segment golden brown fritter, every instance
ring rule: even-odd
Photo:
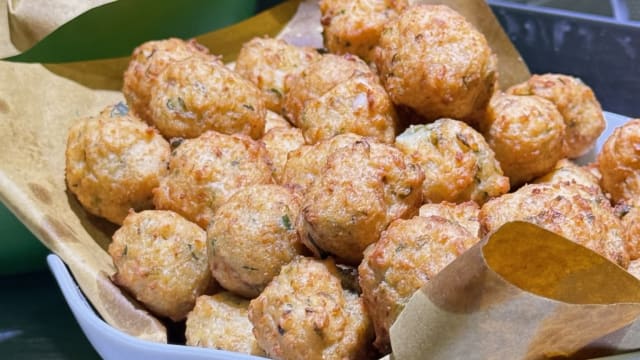
[[[206,243],[206,234],[202,229],[172,211],[149,210],[138,213],[130,213],[125,219],[121,228],[114,233],[113,240],[108,249],[117,271],[112,278],[115,283],[125,288],[150,310],[158,315],[168,317],[175,321],[183,320],[194,305],[197,297],[205,292],[213,283],[207,264]]]
[[[322,0],[319,4],[321,15],[321,23],[323,27],[323,38],[325,47],[332,53],[341,54],[351,53],[360,57],[366,61],[372,60],[373,50],[377,44],[381,33],[385,25],[388,21],[397,17],[408,5],[408,0],[355,0],[351,1],[337,0]]]
[[[509,88],[507,92],[516,95],[536,95],[544,98],[554,103],[563,117],[566,127],[566,132],[563,144],[563,153],[570,158],[577,158],[589,151],[595,144],[596,140],[604,130],[606,125],[602,109],[591,88],[585,84],[579,79],[571,76],[559,74],[544,74],[542,75],[534,75],[527,81]]]
[[[274,128],[279,127],[291,128],[293,127],[285,118],[280,115],[272,111],[267,110],[265,120],[265,125],[264,132],[265,134],[270,130]]]
[[[631,261],[629,266],[627,269],[628,272],[639,280],[640,280],[640,259],[636,259],[636,260]]]
[[[512,221],[526,221],[563,236],[600,254],[624,268],[629,265],[629,255],[625,249],[625,245],[622,224],[619,218],[615,216],[609,201],[601,193],[575,183],[554,183],[552,184],[531,184],[522,187],[514,193],[507,194],[487,202],[481,209],[479,218],[481,225],[481,231],[483,236],[496,230],[505,223]]]
[[[285,86],[285,78],[297,75],[310,64],[320,58],[320,54],[313,48],[297,47],[289,44],[282,40],[263,37],[256,37],[243,45],[236,59],[235,71],[256,85],[262,92],[265,99],[266,107],[270,110],[278,113],[282,113],[282,102],[287,90]]]
[[[166,138],[177,137],[194,138],[208,130],[213,130],[227,134],[241,133],[258,140],[263,135],[266,111],[261,92],[252,83],[226,67],[217,59],[198,57],[193,57],[169,64],[157,77],[151,90],[150,104],[152,122]]]
[[[281,183],[292,188],[302,194],[306,192],[309,187],[320,175],[329,155],[339,149],[346,146],[350,146],[363,138],[354,134],[346,133],[320,142],[314,145],[305,145],[289,153],[281,179]]]
[[[388,95],[382,86],[375,77],[369,75],[354,77],[337,85],[317,98],[310,99],[305,103],[297,124],[302,131],[307,144],[313,144],[343,133],[352,133],[373,138],[386,143],[393,143],[397,126],[397,115]]]
[[[599,184],[600,184],[602,177],[602,175],[599,169],[599,164],[595,161],[583,166],[582,168],[590,173],[597,179],[598,183]]]
[[[289,127],[283,127],[279,126],[268,131],[261,140],[267,151],[272,162],[272,166],[274,170],[274,178],[276,182],[281,183],[284,170],[287,160],[288,154],[304,145],[305,143],[302,133],[299,128]]]
[[[317,99],[337,85],[347,81],[355,77],[376,78],[376,76],[367,65],[364,61],[355,56],[349,55],[340,56],[332,54],[327,54],[322,56],[319,60],[312,63],[298,75],[287,77],[285,85],[287,90],[284,98],[283,107],[283,113],[287,119],[295,125],[299,127],[299,120],[306,102],[313,99]]]
[[[445,118],[426,125],[414,125],[410,127],[397,137],[395,145],[415,163],[420,165],[425,174],[425,179],[422,185],[422,189],[424,201],[437,203],[442,201],[461,202],[472,200],[481,205],[491,198],[499,196],[509,191],[509,179],[504,176],[494,153],[480,133],[461,121]]]
[[[331,259],[321,260],[299,257],[284,267],[257,299],[251,301],[249,308],[249,318],[253,325],[256,338],[269,357],[277,359],[323,359],[369,359],[370,342],[374,336],[370,320],[364,311],[361,299],[357,295],[342,288],[337,268]]]
[[[441,270],[478,241],[477,236],[472,235],[460,225],[439,216],[417,217],[407,220],[400,219],[391,223],[381,236],[379,241],[366,248],[364,259],[358,268],[360,285],[362,289],[365,307],[373,322],[376,334],[375,346],[383,353],[390,353],[389,329],[415,291],[423,286]]]
[[[169,166],[169,173],[160,183],[159,187],[153,190],[153,203],[159,209],[166,209],[175,211],[204,228],[208,225],[215,211],[219,207],[234,193],[242,187],[257,184],[269,184],[273,182],[272,171],[264,145],[244,135],[226,135],[209,130],[198,138],[185,140],[173,150]]]
[[[627,212],[622,218],[622,225],[624,230],[624,234],[626,242],[626,249],[632,261],[633,260],[640,258],[640,205],[636,205],[634,206],[629,206]]]
[[[218,208],[207,231],[209,262],[212,274],[223,287],[239,295],[249,298],[256,297],[279,272],[281,268],[304,250],[295,228],[295,220],[299,214],[301,200],[286,188],[276,185],[255,185],[243,188],[230,197],[227,202]]]
[[[457,204],[446,202],[425,204],[419,208],[419,216],[425,217],[432,216],[439,216],[455,223],[456,223],[464,228],[471,234],[477,237],[480,237],[480,225],[478,217],[479,216],[480,208],[476,202],[472,201],[468,201],[463,203]]]
[[[599,169],[602,175],[601,184],[604,191],[610,194],[614,202],[625,201],[631,203],[640,203],[640,119],[632,119],[620,127],[616,128],[604,144],[602,149],[597,158]]]
[[[601,193],[602,191],[599,184],[599,180],[589,168],[580,166],[567,159],[562,159],[556,163],[556,164],[552,171],[545,175],[535,180],[535,183],[555,183],[566,182],[579,184],[590,188],[593,190]]]
[[[187,315],[186,326],[186,345],[218,349],[261,356],[265,355],[264,351],[259,347],[252,331],[253,327],[248,318],[248,311],[249,301],[236,296],[228,292],[222,292],[212,296],[204,295],[198,297],[194,309]]]
[[[131,209],[138,211],[152,208],[152,189],[158,186],[160,179],[167,174],[167,165],[170,153],[169,143],[156,131],[136,117],[128,113],[126,105],[121,103],[104,110],[96,117],[82,119],[72,125],[69,130],[65,155],[66,159],[65,175],[68,188],[87,211],[120,225]]]
[[[123,88],[122,92],[131,110],[139,117],[148,122],[151,120],[151,110],[149,106],[152,85],[156,78],[168,64],[194,56],[199,56],[208,57],[208,49],[194,40],[185,41],[181,39],[173,38],[162,40],[146,42],[134,49],[127,69],[124,74]]]
[[[350,146],[338,149],[330,155],[319,177],[309,188],[304,196],[302,211],[299,218],[298,231],[304,244],[317,256],[333,255],[342,262],[354,265],[359,263],[362,259],[364,249],[370,244],[378,240],[380,234],[394,219],[410,217],[416,214],[422,199],[421,186],[424,176],[423,171],[394,147],[367,139],[362,139]]]
[[[482,124],[483,132],[499,163],[505,175],[509,177],[512,188],[546,174],[553,169],[558,160],[563,159],[562,144],[565,132],[565,127],[562,117],[553,104],[547,100],[536,96],[518,96],[498,93],[493,96],[487,109],[486,117]]]
[[[409,8],[400,16],[388,22],[382,32],[374,57],[382,81],[392,100],[395,104],[409,107],[430,121],[443,117],[448,117],[471,122],[483,112],[494,90],[497,77],[496,60],[484,36],[469,23],[463,16],[443,5],[416,5]]]

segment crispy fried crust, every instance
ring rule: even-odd
[[[261,92],[252,83],[226,67],[219,60],[200,57],[193,57],[169,64],[157,77],[151,90],[150,106],[152,122],[166,138],[176,137],[195,138],[210,129],[227,134],[241,133],[258,140],[263,135],[266,111]]]
[[[249,318],[254,327],[253,331],[260,345],[270,357],[277,359],[366,359],[370,357],[370,343],[373,337],[373,331],[370,320],[364,311],[362,301],[357,295],[342,288],[337,269],[332,260],[321,260],[299,257],[283,267],[281,271],[258,297],[251,301],[249,308]]]
[[[207,264],[206,243],[206,234],[202,229],[172,211],[148,210],[138,213],[130,213],[125,219],[121,228],[114,233],[113,240],[108,249],[117,271],[113,277],[115,283],[125,288],[157,315],[168,317],[175,321],[183,320],[193,307],[197,297],[205,292],[213,283]]]
[[[636,260],[631,261],[629,266],[627,270],[628,272],[639,280],[640,280],[640,259],[636,259]]]
[[[442,201],[461,202],[472,200],[481,205],[491,198],[499,196],[509,191],[509,179],[504,176],[494,153],[480,133],[461,121],[445,118],[426,125],[415,125],[410,127],[397,137],[395,145],[415,163],[420,165],[425,174],[425,179],[422,185],[424,201],[437,203]]]
[[[440,216],[461,226],[467,230],[471,234],[477,237],[480,237],[480,224],[478,219],[480,208],[476,202],[472,201],[469,201],[457,204],[445,202],[425,204],[419,208],[419,216],[425,217],[432,216]]]
[[[409,8],[400,16],[388,22],[382,32],[374,57],[381,79],[391,98],[395,104],[409,107],[430,121],[443,117],[448,117],[471,122],[483,111],[494,90],[497,77],[496,60],[484,36],[477,30],[461,15],[445,6],[439,5],[417,5]]]
[[[507,92],[516,95],[535,95],[545,98],[556,105],[564,120],[566,127],[566,133],[563,143],[563,153],[570,158],[576,158],[586,153],[594,146],[597,139],[604,130],[606,125],[602,109],[591,88],[585,84],[579,79],[571,76],[559,74],[544,74],[542,75],[534,75],[526,82],[509,88]]]
[[[286,119],[279,114],[269,110],[267,110],[265,120],[265,125],[264,132],[265,134],[270,130],[277,127],[284,127],[289,128],[293,127]]]
[[[303,248],[295,228],[295,220],[299,214],[301,200],[286,188],[276,185],[255,185],[243,188],[230,197],[216,212],[207,231],[209,264],[212,273],[220,285],[236,294],[249,298],[257,297],[274,276],[280,272],[280,268],[302,252]]]
[[[194,56],[210,57],[206,48],[194,40],[185,41],[181,39],[173,38],[163,40],[146,42],[135,48],[132,55],[127,69],[124,74],[123,85],[122,91],[127,102],[132,111],[138,116],[147,122],[151,122],[151,109],[149,104],[151,95],[151,89],[156,78],[168,64]]]
[[[297,75],[310,64],[320,58],[320,54],[315,49],[290,45],[281,40],[264,37],[256,37],[244,44],[237,56],[235,67],[235,71],[256,85],[262,91],[267,109],[281,114],[283,99],[288,90],[284,84],[287,77]]]
[[[547,100],[536,96],[518,96],[498,93],[493,96],[487,109],[486,116],[482,124],[483,132],[489,145],[494,151],[504,173],[510,179],[511,187],[516,187],[545,174],[552,170],[558,160],[563,159],[562,144],[565,132],[565,126],[562,117],[553,104]]]
[[[152,208],[152,189],[158,186],[160,179],[166,175],[170,152],[169,144],[159,133],[137,118],[127,112],[127,107],[122,103],[104,110],[96,117],[82,119],[75,123],[69,130],[65,155],[66,161],[65,175],[68,188],[87,211],[120,225],[131,209],[138,211]]]
[[[336,86],[353,78],[376,78],[376,76],[367,65],[360,59],[355,56],[349,54],[342,56],[331,54],[325,54],[318,61],[314,62],[297,75],[288,77],[285,84],[287,90],[285,96],[283,104],[283,115],[296,126],[300,126],[300,119],[306,102],[312,100],[317,99]]]
[[[266,132],[261,141],[264,145],[272,162],[272,166],[274,170],[274,178],[278,183],[282,183],[283,174],[289,153],[298,149],[305,144],[302,133],[299,128],[278,126]]]
[[[290,187],[303,195],[315,180],[320,176],[330,154],[343,147],[350,146],[356,142],[362,140],[362,137],[354,134],[347,133],[347,134],[338,135],[330,139],[325,140],[313,145],[308,145],[302,146],[288,154],[281,180],[282,184]]]
[[[257,184],[269,184],[273,182],[272,173],[267,153],[263,145],[244,135],[225,135],[211,130],[197,138],[184,140],[173,150],[169,164],[169,173],[160,183],[159,187],[153,190],[153,202],[157,209],[166,209],[175,211],[204,228],[208,225],[215,211],[219,207],[234,193],[242,187]]]
[[[416,165],[412,163],[396,148],[367,139],[363,139],[350,146],[341,148],[330,155],[319,177],[310,187],[304,196],[303,205],[298,227],[303,243],[317,255],[322,257],[331,254],[347,264],[358,264],[362,259],[364,249],[370,244],[378,240],[380,234],[394,219],[410,217],[417,213],[418,207],[422,201],[421,185],[424,178],[422,170]]]
[[[307,143],[312,144],[339,134],[350,133],[371,137],[386,143],[393,143],[397,126],[397,116],[391,100],[377,78],[368,75],[349,79],[337,85],[316,99],[311,99],[306,102],[298,122]]]
[[[319,3],[321,14],[321,23],[323,27],[323,38],[325,47],[332,53],[341,54],[351,53],[360,57],[366,61],[372,60],[373,50],[377,44],[381,33],[386,23],[395,18],[408,6],[408,0],[356,0],[352,1],[336,0],[323,0]]]
[[[624,229],[624,233],[626,242],[626,248],[632,261],[640,258],[640,208],[637,204],[636,206],[630,206],[626,214],[622,218],[622,224]]]
[[[607,139],[601,151],[598,156],[598,167],[602,175],[601,184],[604,191],[610,194],[614,202],[625,201],[631,203],[640,203],[640,193],[640,119],[632,119],[619,128],[615,129],[611,136]]]
[[[252,332],[253,327],[248,318],[248,311],[249,301],[236,296],[228,292],[222,292],[212,296],[204,295],[198,297],[194,309],[187,315],[186,326],[186,345],[204,347],[263,356],[265,355],[264,351],[260,348]]]
[[[471,234],[460,225],[439,216],[420,216],[407,220],[400,219],[391,223],[378,242],[369,246],[366,250],[364,259],[358,268],[360,285],[362,289],[365,306],[372,319],[376,334],[375,346],[383,353],[390,352],[389,330],[411,296],[448,264],[479,240],[477,236]]]
[[[567,159],[560,159],[550,172],[534,181],[536,183],[576,183],[588,187],[597,192],[602,193],[599,183],[599,177],[595,174],[590,166],[583,167],[578,165]]]

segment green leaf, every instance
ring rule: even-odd
[[[155,0],[121,0],[94,8],[77,17],[60,27],[28,50],[18,55],[5,59],[10,61],[52,63],[89,60],[128,56],[137,45],[149,40],[171,37],[190,38],[235,23],[252,15],[255,10],[255,0],[189,0],[177,1]]]
[[[283,226],[286,230],[292,230],[292,227],[290,219],[287,213],[281,217],[281,221]]]

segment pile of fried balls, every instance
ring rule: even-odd
[[[133,51],[122,89],[126,102],[111,105],[97,115],[77,120],[69,130],[66,151],[66,184],[88,213],[119,225],[108,250],[116,270],[111,279],[158,317],[173,322],[186,321],[186,344],[283,359],[369,359],[392,352],[388,331],[411,296],[457,257],[506,222],[520,220],[533,223],[595,251],[634,274],[640,274],[640,128],[640,119],[630,120],[608,138],[593,163],[581,166],[572,161],[590,151],[606,126],[602,110],[592,90],[577,77],[543,73],[503,91],[497,88],[497,60],[483,34],[456,12],[443,5],[409,5],[407,0],[320,0],[325,51],[291,45],[282,40],[259,36],[244,44],[234,64],[229,65],[194,40],[170,39],[146,42]]]

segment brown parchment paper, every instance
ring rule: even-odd
[[[621,268],[592,251],[529,223],[515,222],[507,224],[457,259],[414,295],[390,331],[394,358],[399,359],[541,359],[559,357],[587,358],[610,354],[618,351],[640,348],[638,323],[633,323],[640,314],[640,282]]]
[[[115,271],[105,249],[115,228],[104,221],[86,214],[73,196],[67,193],[64,178],[64,152],[68,127],[78,118],[95,114],[106,105],[122,100],[120,90],[122,74],[128,59],[120,58],[67,64],[28,64],[0,62],[0,135],[4,140],[0,145],[0,198],[34,233],[46,246],[61,257],[69,267],[82,290],[101,316],[111,325],[137,337],[166,343],[166,332],[162,324],[125,295],[107,279]],[[256,17],[228,28],[198,37],[212,52],[225,55],[225,60],[232,60],[243,42],[256,35],[281,33],[282,37],[296,44],[321,46],[318,5],[316,0],[287,2]],[[487,15],[491,12],[482,0],[454,1],[458,10],[469,8],[469,14],[476,15],[475,24],[484,32],[493,48],[500,56],[500,62],[511,65],[507,68],[500,66],[500,78],[509,82],[524,81],[529,75],[528,71],[495,20]],[[33,29],[46,28],[35,14],[28,15],[18,10],[30,8],[28,0],[13,1],[13,18],[7,16],[7,0],[2,0],[0,49],[7,55],[44,34]],[[9,41],[23,36],[11,32],[19,22],[23,33],[34,31],[37,35],[16,46]],[[42,10],[50,3],[32,0],[30,4],[37,3]]]

